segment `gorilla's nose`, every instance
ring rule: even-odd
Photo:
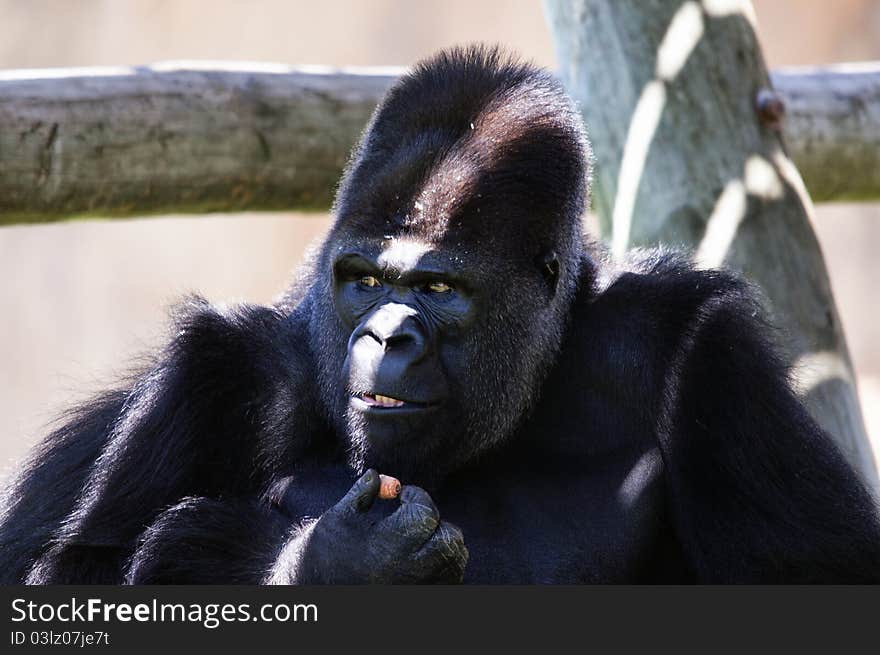
[[[421,359],[428,351],[428,341],[418,316],[417,310],[411,306],[399,303],[387,303],[376,310],[373,314],[363,325],[361,332],[370,336],[378,342],[388,354],[393,353],[406,356],[410,364]]]

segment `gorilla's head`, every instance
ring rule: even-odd
[[[589,151],[579,116],[556,80],[545,71],[508,59],[496,50],[471,48],[447,51],[419,64],[387,93],[355,151],[336,200],[336,221],[319,256],[313,293],[312,348],[317,354],[321,392],[329,419],[347,439],[354,467],[372,466],[412,481],[425,481],[450,470],[506,438],[527,413],[558,350],[578,276],[582,249],[581,217],[587,195]]]

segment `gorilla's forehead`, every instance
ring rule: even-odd
[[[384,247],[376,260],[382,268],[405,271],[416,269],[427,258],[434,258],[439,254],[432,244],[420,239],[410,238],[394,238],[383,241]]]
[[[380,237],[358,237],[341,239],[335,250],[336,257],[355,252],[376,262],[377,266],[384,270],[402,273],[415,270],[443,272],[452,272],[473,269],[479,264],[485,262],[486,256],[460,244],[457,249],[443,242],[405,233],[397,235],[384,235]]]

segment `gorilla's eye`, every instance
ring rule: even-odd
[[[373,276],[368,275],[360,278],[358,283],[363,286],[371,288],[377,288],[381,286],[381,282],[377,278]]]
[[[453,288],[448,284],[439,280],[438,282],[433,282],[427,285],[427,288],[430,292],[435,293],[442,294],[450,292]]]

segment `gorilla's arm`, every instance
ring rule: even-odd
[[[688,564],[699,581],[712,583],[819,582],[855,583],[880,581],[880,526],[874,501],[827,435],[813,421],[789,387],[787,367],[775,353],[748,289],[734,283],[702,304],[669,365],[657,429],[667,474],[670,508]]]
[[[72,508],[88,474],[105,444],[112,425],[122,410],[126,393],[113,392],[101,396],[65,417],[65,423],[35,448],[24,467],[7,491],[3,503],[3,513],[0,517],[0,584],[13,584],[23,581],[35,560],[45,552],[50,540]]]
[[[188,498],[163,512],[144,533],[127,569],[126,582],[133,584],[304,584],[327,583],[461,582],[468,555],[461,531],[439,518],[439,512],[428,494],[416,486],[403,486],[399,505],[390,512],[371,511],[379,491],[379,474],[371,469],[357,480],[345,496],[318,518],[292,524],[281,511],[253,501],[221,501],[205,498]]]
[[[121,404],[96,405],[85,414],[98,417],[73,423],[65,431],[65,439],[76,446],[78,472],[91,465],[88,474],[71,481],[51,481],[36,473],[51,459],[38,459],[16,492],[21,506],[36,507],[37,537],[26,545],[32,552],[15,554],[16,559],[37,559],[26,580],[32,583],[121,582],[124,563],[142,532],[161,510],[188,496],[258,496],[269,469],[278,461],[291,461],[295,453],[278,451],[297,448],[302,442],[293,436],[309,433],[305,426],[294,425],[302,398],[293,391],[291,376],[285,367],[304,360],[294,350],[297,339],[290,339],[290,321],[270,308],[246,308],[222,312],[197,299],[178,312],[175,323],[176,334],[156,365],[137,381]],[[13,529],[14,513],[2,526],[4,537]],[[51,547],[39,553],[51,530]],[[69,459],[61,452],[53,469]],[[83,485],[76,491],[67,487],[74,483]],[[59,515],[67,514],[59,525]]]
[[[206,498],[186,498],[161,513],[145,532],[132,557],[125,576],[126,584],[261,584],[274,565],[291,533],[291,522],[280,512],[254,500],[222,501]]]

